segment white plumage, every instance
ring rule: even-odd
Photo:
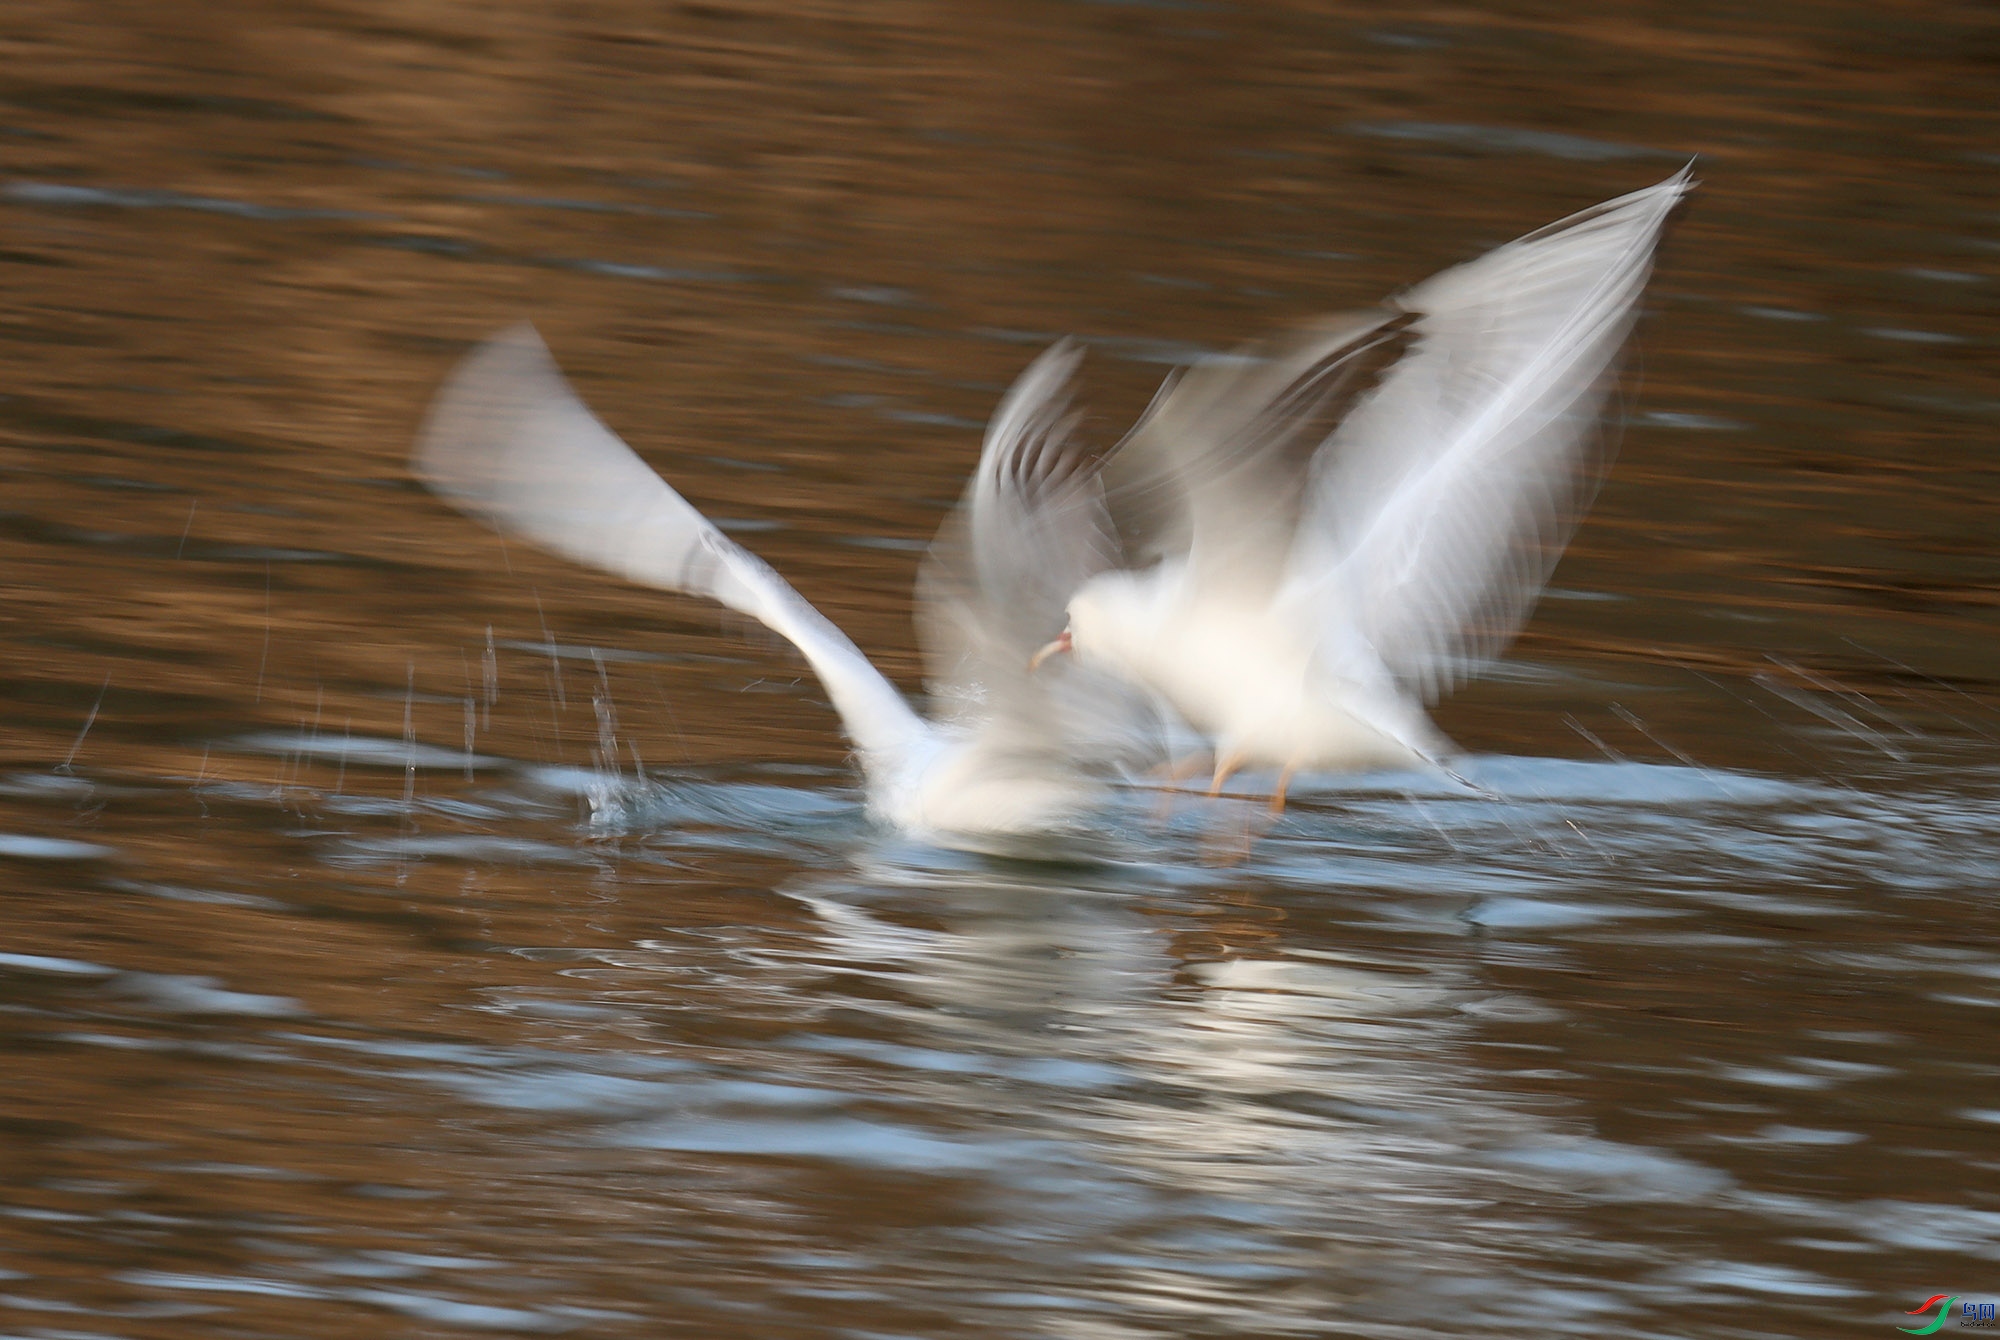
[[[577,400],[530,326],[516,327],[470,353],[439,392],[416,448],[416,471],[448,501],[502,529],[637,583],[707,597],[759,620],[798,647],[822,682],[854,744],[876,818],[934,842],[988,849],[1078,829],[1117,779],[1162,758],[1175,712],[1215,743],[1217,786],[1240,765],[1280,768],[1277,802],[1293,770],[1444,765],[1450,749],[1423,709],[1509,642],[1537,596],[1593,486],[1589,447],[1666,218],[1692,182],[1686,169],[1662,184],[1601,205],[1432,278],[1380,310],[1318,322],[1268,346],[1195,365],[1170,382],[1126,440],[1102,460],[1075,445],[1068,387],[1081,354],[1065,340],[1032,363],[995,410],[976,473],[928,552],[916,594],[935,719],[920,717],[850,641],[762,561],[718,531]],[[1056,648],[1076,653],[1031,673]]]
[[[926,561],[918,594],[935,696],[943,708],[937,722],[921,718],[846,636],[759,559],[720,532],[589,411],[568,387],[533,328],[521,324],[479,347],[455,370],[434,400],[414,456],[416,472],[445,499],[501,529],[636,583],[707,597],[758,620],[793,643],[820,678],[857,752],[874,817],[928,840],[969,847],[1007,846],[1009,839],[1077,830],[1121,771],[1158,755],[1156,721],[1131,691],[1080,666],[1053,679],[1027,673],[1030,656],[1061,624],[1066,595],[1110,560],[1098,547],[1100,496],[1096,473],[1070,442],[1066,387],[1079,355],[1068,343],[1047,351],[1023,373],[996,412],[975,477]]]
[[[1600,406],[1633,320],[1666,218],[1693,183],[1686,169],[1664,182],[1588,210],[1432,278],[1378,312],[1312,327],[1271,348],[1197,366],[1163,394],[1110,463],[1112,511],[1125,519],[1125,546],[1142,562],[1088,579],[1069,601],[1068,640],[1077,658],[1160,694],[1216,745],[1216,786],[1239,765],[1281,769],[1276,804],[1292,771],[1443,764],[1451,748],[1423,710],[1509,642],[1535,601],[1596,481],[1591,462]],[[1403,355],[1369,384],[1376,364],[1401,347]]]

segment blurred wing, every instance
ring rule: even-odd
[[[1325,436],[1339,410],[1367,385],[1380,353],[1393,346],[1400,322],[1397,313],[1386,309],[1333,316],[1303,326],[1276,340],[1196,363],[1164,386],[1140,422],[1114,452],[1106,469],[1110,504],[1131,566],[1141,567],[1165,557],[1188,554],[1197,581],[1227,580],[1243,591],[1274,585],[1290,552],[1313,450]]]
[[[1114,565],[1117,550],[1103,503],[1097,460],[1073,437],[1079,415],[1071,410],[1071,384],[1082,350],[1066,339],[1038,356],[1006,393],[989,424],[979,464],[958,506],[934,539],[918,578],[918,618],[933,696],[943,714],[982,733],[982,745],[993,752],[1052,755],[1086,765],[1132,754],[1134,732],[1145,736],[1152,720],[1135,694],[1061,657],[1030,674],[1027,666],[1036,651],[1064,629],[1068,599],[1086,579]]]
[[[1344,658],[1369,650],[1408,688],[1433,701],[1508,643],[1531,607],[1595,487],[1600,406],[1651,269],[1653,253],[1671,211],[1692,185],[1691,168],[1658,185],[1589,209],[1433,278],[1404,295],[1399,304],[1414,315],[1414,348],[1344,422],[1319,459],[1293,559],[1288,594],[1301,600],[1321,630],[1321,655],[1338,674]]]
[[[703,596],[755,618],[792,642],[814,667],[863,756],[902,757],[927,730],[900,696],[848,639],[767,565],[722,534],[595,417],[570,389],[534,329],[524,322],[482,345],[465,358],[437,394],[421,433],[412,464],[423,481],[451,503],[498,528],[638,584]]]
[[[1023,372],[998,405],[961,511],[971,564],[972,617],[985,628],[985,641],[1004,648],[1009,660],[1022,663],[1064,627],[1066,602],[1079,584],[1111,565],[1115,556],[1103,507],[1097,462],[1073,434],[1081,415],[1071,410],[1071,385],[1083,351],[1067,339],[1047,350]]]

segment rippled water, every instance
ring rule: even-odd
[[[8,1336],[131,1338],[519,1332],[698,1337],[1888,1335],[1930,1294],[1991,1298],[2000,1251],[2000,952],[1992,909],[2000,851],[1995,305],[2000,229],[1993,28],[1974,7],[1453,9],[1209,3],[529,5],[75,6],[24,0],[0,26],[1,339],[0,640],[0,1010],[0,1309]],[[870,829],[820,691],[789,652],[707,607],[628,589],[487,535],[418,491],[402,463],[426,396],[467,343],[526,313],[609,421],[915,689],[908,583],[1000,389],[1047,338],[1082,334],[1100,437],[1115,435],[1173,361],[1386,292],[1573,209],[1662,177],[1695,154],[1704,183],[1661,260],[1617,468],[1514,656],[1439,713],[1491,797],[1407,775],[1321,781],[1230,865],[1255,806],[1133,795],[1118,844],[1087,862],[1001,863],[931,851]]]

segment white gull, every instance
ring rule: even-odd
[[[1159,695],[1214,744],[1213,792],[1242,766],[1278,769],[1274,810],[1295,771],[1430,766],[1448,771],[1453,749],[1424,709],[1507,646],[1535,601],[1595,485],[1601,410],[1669,215],[1692,184],[1691,167],[1661,183],[1594,207],[1433,277],[1373,313],[1317,323],[1270,347],[1196,365],[1167,387],[1105,468],[1128,564],[1088,578],[1069,600],[1067,628],[1035,661],[1061,650]]]
[[[1158,720],[1137,694],[1087,667],[1071,666],[1053,680],[1029,672],[1030,653],[1062,625],[1064,602],[1080,583],[1110,565],[1096,462],[1074,445],[1067,387],[1080,353],[1067,341],[1042,354],[1006,393],[987,431],[981,460],[961,502],[933,543],[920,575],[917,604],[937,718],[922,718],[851,641],[766,564],[722,533],[592,414],[570,389],[533,328],[523,323],[476,348],[456,369],[434,399],[412,461],[419,476],[446,500],[500,529],[639,584],[711,598],[762,623],[795,645],[821,680],[857,753],[872,816],[924,840],[974,849],[1018,851],[1020,840],[1089,832],[1093,813],[1117,778],[1160,757]]]

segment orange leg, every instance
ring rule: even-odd
[[[1218,797],[1227,780],[1241,768],[1244,760],[1240,753],[1233,752],[1225,755],[1218,755],[1211,785],[1207,793],[1210,798]]]
[[[1296,771],[1296,764],[1288,763],[1281,771],[1274,794],[1272,796],[1269,807],[1270,815],[1274,820],[1284,813],[1289,784]]]
[[[1186,780],[1200,770],[1204,755],[1193,753],[1176,760],[1171,761],[1163,768],[1159,797],[1152,817],[1156,824],[1164,824],[1171,814],[1174,794]]]

